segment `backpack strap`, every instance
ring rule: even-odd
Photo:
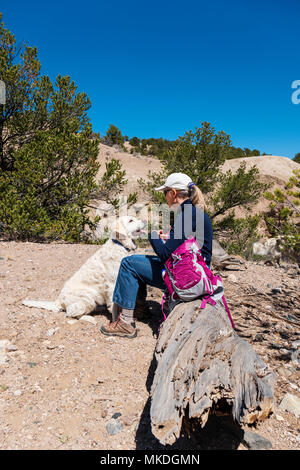
[[[161,308],[163,316],[163,321],[165,321],[167,317],[166,316],[164,310],[164,306],[166,298],[166,292],[164,292],[162,298],[161,304]]]
[[[222,297],[222,301],[223,303],[228,316],[231,323],[232,328],[235,329],[235,327],[230,311],[228,306],[224,295]]]
[[[205,296],[202,301],[200,308],[203,309],[205,308],[207,303],[208,303],[214,306],[216,305],[216,301],[215,301],[209,296]]]

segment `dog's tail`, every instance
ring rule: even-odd
[[[60,303],[56,301],[43,301],[27,300],[23,300],[22,303],[24,305],[30,307],[40,308],[48,310],[55,312],[58,312],[62,310]]]

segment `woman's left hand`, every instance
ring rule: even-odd
[[[168,236],[168,234],[163,232],[162,230],[159,230],[159,237],[164,241],[166,241]]]

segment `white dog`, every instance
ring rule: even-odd
[[[57,312],[63,310],[68,317],[78,318],[93,311],[97,305],[106,305],[111,313],[113,301],[112,300],[115,284],[122,258],[129,255],[131,251],[136,250],[136,245],[134,241],[144,230],[145,222],[141,221],[134,217],[128,216],[123,216],[114,225],[111,235],[116,239],[110,239],[104,244],[85,263],[64,285],[57,299],[53,302],[45,301],[24,300],[22,304],[31,307],[41,308]]]

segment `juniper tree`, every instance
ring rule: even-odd
[[[210,207],[210,216],[214,218],[239,205],[246,205],[256,202],[263,189],[267,187],[258,181],[258,171],[255,166],[247,171],[245,164],[242,164],[234,175],[230,170],[223,174],[221,169],[231,150],[231,143],[230,136],[223,131],[216,132],[209,122],[202,122],[201,128],[186,132],[184,136],[178,138],[175,146],[167,150],[161,159],[162,167],[161,172],[148,172],[148,181],[139,178],[139,183],[151,196],[153,200],[162,200],[162,195],[154,191],[155,186],[159,186],[169,173],[182,172],[188,174],[196,184],[207,197],[207,203]]]
[[[99,137],[94,133],[87,113],[92,103],[85,93],[79,92],[76,85],[69,76],[58,75],[53,84],[47,75],[42,75],[37,48],[23,45],[17,48],[15,36],[5,27],[0,13],[0,78],[6,85],[6,103],[0,106],[0,231],[2,235],[22,239],[51,239],[80,240],[85,226],[92,228],[94,222],[89,215],[89,200],[103,197],[113,180],[115,190],[119,191],[126,182],[124,173],[120,169],[120,165],[110,161],[107,171],[100,184],[95,180],[99,169],[98,155]]]
[[[123,149],[124,145],[124,141],[125,139],[122,134],[118,127],[112,124],[111,123],[106,133],[103,142],[108,145],[120,145]]]
[[[287,251],[299,261],[300,257],[300,170],[293,170],[293,175],[288,181],[283,189],[278,188],[271,192],[267,192],[263,195],[270,201],[269,211],[265,216],[265,220],[270,234],[279,239],[282,251]]]

